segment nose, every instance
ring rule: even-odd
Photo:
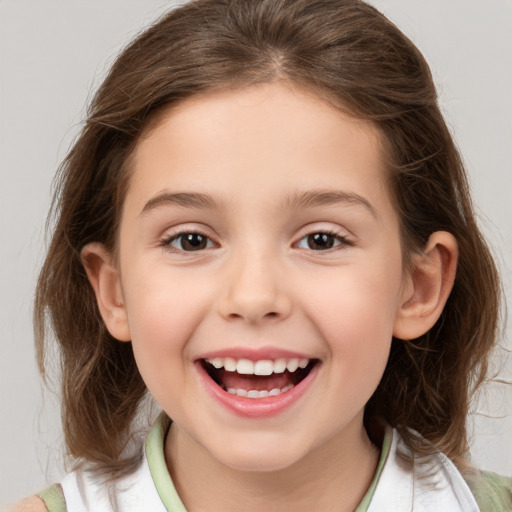
[[[235,262],[229,265],[229,272],[224,283],[223,293],[219,301],[219,314],[224,318],[230,320],[239,319],[254,324],[264,321],[273,320],[282,320],[290,315],[292,308],[292,302],[288,292],[288,283],[284,273],[275,260],[267,255],[238,255]]]

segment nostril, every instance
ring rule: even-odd
[[[240,290],[232,290],[224,296],[220,298],[218,305],[218,313],[225,319],[236,321],[244,320],[253,323],[261,321],[277,321],[280,319],[284,319],[291,313],[291,301],[283,294],[278,294],[274,295],[261,293],[256,290],[241,293]]]
[[[275,312],[269,312],[265,314],[262,316],[265,318],[274,318],[279,316],[279,313]],[[244,318],[244,315],[237,313],[230,313],[228,316],[233,319]]]

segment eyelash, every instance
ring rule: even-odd
[[[192,250],[188,251],[182,248],[181,249],[172,246],[173,242],[182,238],[182,246],[183,248],[183,238],[187,235],[198,235],[206,239],[206,243],[215,244],[208,235],[203,232],[199,230],[188,230],[173,234],[161,240],[160,244],[165,250],[176,253],[192,253],[196,251]],[[206,247],[201,249],[197,249],[197,253],[202,250],[208,249],[212,247]]]
[[[306,248],[317,253],[326,253],[338,250],[342,250],[346,246],[354,246],[355,244],[350,240],[346,237],[334,231],[328,230],[321,230],[311,232],[302,237],[295,245],[297,245],[303,240],[307,239],[312,236],[319,235],[326,235],[330,237],[333,237],[335,241],[339,242],[338,244],[323,250],[317,250]]]
[[[213,248],[211,246],[217,244],[206,234],[199,230],[190,230],[173,234],[161,240],[160,245],[166,250],[175,253],[191,253]],[[317,250],[303,247],[302,249],[310,250],[317,253],[326,253],[342,249],[347,246],[353,246],[356,244],[344,236],[330,230],[319,230],[308,233],[299,239],[293,246],[298,246],[303,240],[307,240],[310,237],[318,235],[322,235],[335,238],[334,240],[337,244],[322,250]],[[206,246],[195,250],[187,250],[183,248],[184,237],[187,235],[198,235],[202,237],[206,240]],[[173,247],[172,243],[182,238],[181,248]],[[211,247],[207,247],[209,243]]]

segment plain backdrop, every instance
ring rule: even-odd
[[[117,53],[139,31],[174,3],[158,0],[0,0],[0,505],[12,502],[62,477],[59,413],[55,395],[43,390],[35,364],[31,318],[33,292],[38,269],[44,254],[44,221],[50,203],[52,176],[79,128],[87,100]],[[493,247],[502,270],[508,299],[511,304],[512,226],[512,3],[508,0],[372,0],[372,4],[384,11],[423,51],[433,70],[443,110],[466,162],[482,227]],[[505,383],[512,379],[510,353],[502,349],[495,360],[501,371],[496,382],[487,385],[474,405],[475,414],[470,423],[474,436],[472,453],[474,462],[483,468],[512,476],[512,386]],[[503,346],[512,347],[511,327],[504,335]]]

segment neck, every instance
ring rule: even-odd
[[[281,512],[292,510],[298,512],[316,510],[352,511],[358,506],[371,482],[377,468],[379,450],[370,442],[361,421],[360,428],[347,427],[346,431],[313,450],[308,455],[287,468],[271,472],[238,470],[225,465],[215,459],[177,426],[173,424],[166,440],[165,447],[167,464],[178,493],[189,512],[234,512],[242,509],[247,512]]]

